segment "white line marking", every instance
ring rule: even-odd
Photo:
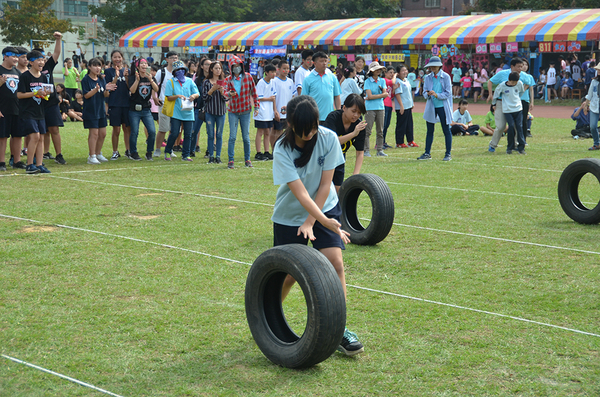
[[[383,291],[357,286],[346,284],[350,287],[383,294],[405,298],[418,301],[461,309],[486,314],[508,318],[515,320],[574,332],[591,336],[600,337],[600,334],[597,334],[579,330],[536,321],[518,317],[511,316],[493,312],[445,303]],[[155,242],[119,235],[70,226],[55,224],[52,226],[79,231],[84,231],[110,237],[114,237],[153,245],[171,249],[193,253],[230,262],[251,266],[251,263],[235,260],[198,251]],[[35,223],[45,223],[45,222],[1,214],[0,217]]]
[[[100,392],[109,395],[116,397],[124,397],[106,390],[100,388],[85,382],[80,381],[71,377],[64,375],[30,363],[2,354],[0,356],[17,363],[22,364],[27,366],[58,377],[62,378],[80,385]]]

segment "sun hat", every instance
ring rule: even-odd
[[[185,65],[183,61],[178,61],[180,60],[173,62],[173,72],[174,72],[180,69],[184,69],[187,73],[188,69]]]
[[[368,73],[369,74],[377,70],[387,69],[385,67],[380,65],[378,62],[374,61],[369,64]]]
[[[424,67],[427,68],[432,66],[435,67],[442,67],[443,65],[439,57],[435,56],[432,56],[429,60],[426,66]]]
[[[599,64],[593,67],[595,68],[593,69],[600,70],[600,64]]]

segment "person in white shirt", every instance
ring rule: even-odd
[[[473,125],[472,118],[468,110],[468,101],[462,98],[459,102],[457,110],[453,112],[452,119],[451,127],[451,131],[453,135],[478,135],[479,125]]]
[[[276,109],[278,113],[275,116],[273,130],[270,136],[271,146],[274,149],[275,142],[287,127],[287,104],[296,94],[296,90],[294,81],[288,77],[290,66],[286,60],[281,60],[277,66],[277,75],[272,82],[277,93],[276,98]]]
[[[558,96],[555,87],[557,81],[556,76],[556,70],[554,66],[556,64],[552,61],[548,70],[546,81],[546,86],[548,91],[547,94],[547,98],[546,102],[549,103],[552,99],[552,95],[553,93],[556,99]]]
[[[305,50],[301,52],[302,58],[302,62],[301,66],[296,69],[294,78],[296,87],[297,95],[302,95],[302,84],[304,79],[310,72],[312,65],[313,67],[313,62],[312,58],[314,53],[312,50]]]
[[[259,109],[258,113],[254,118],[257,131],[255,142],[257,152],[255,156],[255,160],[272,160],[273,156],[269,152],[270,140],[270,136],[273,126],[273,121],[276,115],[279,116],[276,106],[276,93],[275,86],[272,81],[276,73],[276,67],[270,63],[263,67],[265,72],[264,77],[259,80],[256,86],[256,91],[259,102]],[[260,152],[261,146],[261,140],[263,141],[264,153]]]
[[[525,87],[521,81],[519,81],[520,76],[518,72],[511,72],[508,81],[500,83],[495,89],[492,104],[496,106],[496,102],[501,96],[502,102],[502,109],[505,118],[509,126],[507,134],[507,154],[511,154],[515,147],[515,129],[518,137],[518,145],[517,149],[520,154],[526,154],[524,150],[525,144],[525,139],[523,135],[522,109],[521,96],[525,91]]]

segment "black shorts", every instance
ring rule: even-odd
[[[272,128],[274,124],[273,121],[274,120],[268,121],[255,120],[255,128],[260,129],[265,129]]]
[[[0,138],[23,137],[27,135],[19,126],[19,115],[6,115],[0,118]]]
[[[107,121],[105,117],[100,119],[88,120],[84,119],[83,122],[84,129],[94,129],[105,128],[107,125]]]
[[[19,128],[24,131],[25,136],[34,133],[46,134],[46,129],[45,120],[25,119],[19,119]]]
[[[157,121],[159,120],[158,112],[153,112],[151,113],[154,120]]]
[[[459,86],[462,84],[459,82],[453,82],[452,85],[455,86]]]
[[[277,131],[281,131],[286,129],[288,125],[286,119],[279,119],[282,121],[278,121],[274,120],[273,123],[273,129]]]
[[[482,87],[473,87],[471,88],[472,92],[478,92],[480,93],[482,89]]]
[[[128,128],[130,124],[129,119],[129,107],[109,107],[108,116],[109,116],[110,126],[116,127],[124,125]],[[94,126],[90,128],[95,128]]]
[[[333,180],[334,186],[341,186],[344,180],[345,170],[345,164],[340,164],[342,165],[337,166],[334,171]]]
[[[345,250],[345,246],[340,236],[322,225],[318,222],[315,222],[313,226],[313,233],[316,239],[311,243],[315,249],[320,249],[337,247]],[[274,246],[278,246],[288,244],[299,244],[308,245],[309,240],[304,238],[303,235],[297,236],[299,226],[287,226],[275,223],[273,227],[274,235]],[[324,214],[329,218],[333,218],[340,221],[341,209],[338,202],[334,208]]]
[[[45,109],[45,118],[46,128],[51,127],[63,127],[64,125],[61,114],[60,109],[58,103],[57,105],[49,107]]]

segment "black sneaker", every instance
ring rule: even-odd
[[[48,152],[43,154],[43,159],[52,160],[56,158],[52,156],[50,152]]]
[[[216,157],[214,161],[216,164],[222,164],[222,162],[220,158],[221,157]]]
[[[216,163],[215,162],[215,161],[214,157],[210,156],[209,159],[208,164]]]
[[[135,153],[129,153],[129,154],[128,158],[135,161],[141,161],[142,159],[137,152],[133,152]],[[126,154],[127,156],[127,151]]]
[[[358,339],[355,333],[351,332],[346,328],[341,342],[337,349],[339,351],[347,355],[348,356],[352,356],[364,352],[364,347],[362,343]]]
[[[255,156],[255,160],[264,160],[264,156],[262,152],[257,152]]]
[[[20,161],[15,163],[11,166],[15,169],[25,169],[27,168],[25,163],[22,161]]]
[[[125,153],[125,157],[126,157],[133,160],[131,153],[129,150],[126,150]]]
[[[195,147],[195,152],[199,152],[198,153],[200,152],[200,147],[198,146]]]
[[[12,154],[9,161],[9,166],[11,166],[12,167],[14,163],[14,157]]]
[[[21,154],[22,156],[26,156],[27,154],[27,148],[23,148],[25,149],[22,149]]]
[[[173,151],[177,152],[181,152],[182,151],[182,147],[180,145],[177,145],[173,146]]]
[[[153,161],[153,152],[147,152],[145,156],[145,159],[148,161]]]
[[[209,152],[207,149],[204,156],[204,158],[208,159],[210,157]]]
[[[191,157],[195,158],[196,156],[194,151],[193,151],[191,152],[190,153],[190,157]]]
[[[62,154],[63,153],[58,153],[55,159],[56,164],[57,163],[63,165],[67,164],[67,163]]]
[[[273,155],[271,153],[267,152],[265,152],[263,156],[263,160],[267,161],[269,160],[273,160]]]
[[[0,162],[0,171],[5,171],[7,170],[5,162]]]

